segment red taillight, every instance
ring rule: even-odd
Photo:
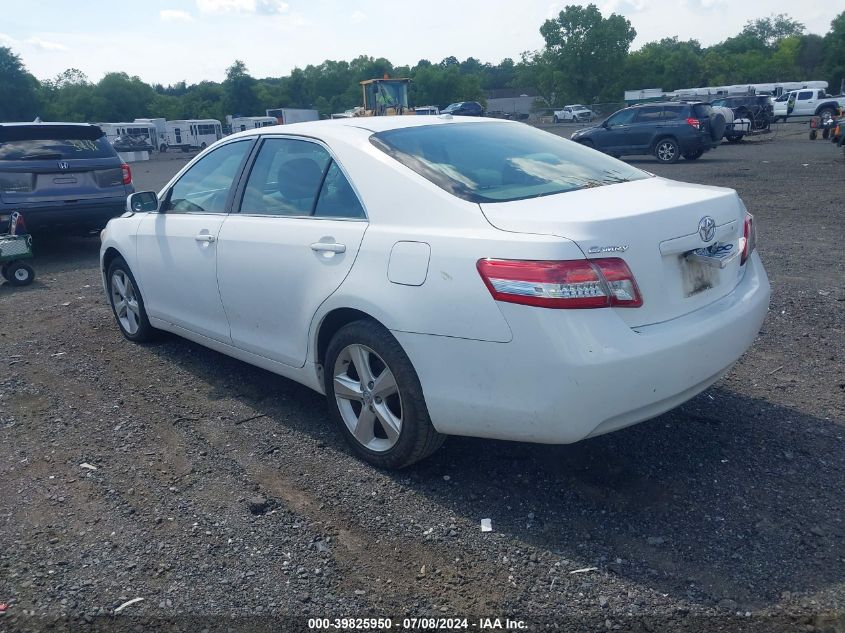
[[[128,164],[123,163],[121,166],[122,172],[123,177],[122,182],[124,185],[128,185],[132,184],[132,177],[131,170]]]
[[[750,213],[746,213],[744,221],[744,226],[743,237],[741,241],[741,258],[740,265],[744,265],[756,247],[756,228],[754,224],[753,217]]]
[[[638,307],[642,305],[642,299],[632,274],[626,263],[617,257],[587,260],[547,261],[482,259],[477,262],[478,271],[494,298],[499,301],[549,308],[566,309],[615,307]]]
[[[690,117],[686,119],[687,124],[697,129],[701,129],[701,125],[699,120],[698,119],[693,117]]]

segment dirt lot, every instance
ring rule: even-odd
[[[38,280],[29,288],[0,287],[0,602],[8,604],[0,629],[198,630],[294,630],[307,627],[306,617],[392,617],[397,631],[403,616],[467,617],[472,630],[482,617],[522,620],[527,630],[724,631],[844,631],[845,625],[845,259],[843,255],[843,153],[825,141],[808,142],[803,127],[768,138],[724,146],[696,161],[661,167],[650,157],[630,161],[662,176],[737,189],[758,221],[758,245],[774,286],[771,310],[758,341],[726,379],[677,410],[630,429],[570,446],[553,447],[453,438],[431,459],[399,474],[380,472],[353,459],[328,421],[323,398],[303,387],[175,337],[150,346],[135,346],[122,339],[104,298],[97,268],[97,239],[71,239],[36,243]],[[183,164],[185,156],[169,155],[134,169],[138,189],[158,187]],[[481,518],[492,518],[493,533],[480,533]],[[143,597],[115,615],[118,605]]]

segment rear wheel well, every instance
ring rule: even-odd
[[[319,366],[324,365],[325,358],[330,342],[338,330],[349,323],[360,320],[371,320],[385,327],[371,316],[363,311],[351,308],[339,308],[328,313],[323,319],[319,327],[317,338],[316,361]]]
[[[675,142],[680,148],[680,144],[676,136],[669,134],[662,134],[654,139],[652,143],[650,149],[652,153],[660,142],[664,140],[669,139]]]
[[[121,256],[118,250],[110,246],[106,251],[103,257],[103,270],[104,276],[108,271],[109,267],[114,259]]]

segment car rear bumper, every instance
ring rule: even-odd
[[[696,311],[665,323],[630,329],[612,309],[556,311],[509,304],[498,304],[514,333],[510,343],[494,343],[400,332],[394,332],[417,370],[433,425],[442,433],[554,444],[569,443],[615,430],[652,418],[683,403],[721,378],[753,342],[767,313],[770,286],[758,254],[750,258],[743,277],[732,293]]]
[[[6,214],[15,211],[20,211],[24,217],[27,229],[31,233],[51,233],[69,231],[93,231],[102,229],[111,218],[119,216],[125,211],[126,198],[121,196],[95,200],[66,203],[51,203],[47,205],[39,203],[33,203],[13,205],[0,205],[0,213]]]

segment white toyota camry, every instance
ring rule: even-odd
[[[516,122],[445,116],[352,118],[263,128],[226,137],[197,156],[158,193],[138,192],[127,200],[128,213],[110,222],[102,235],[101,262],[105,287],[121,331],[130,341],[144,342],[163,329],[326,393],[332,416],[356,453],[376,466],[400,468],[428,456],[450,434],[545,443],[569,443],[632,425],[680,405],[722,377],[755,339],[766,313],[771,289],[756,250],[754,222],[734,190],[665,180],[572,142]]]

